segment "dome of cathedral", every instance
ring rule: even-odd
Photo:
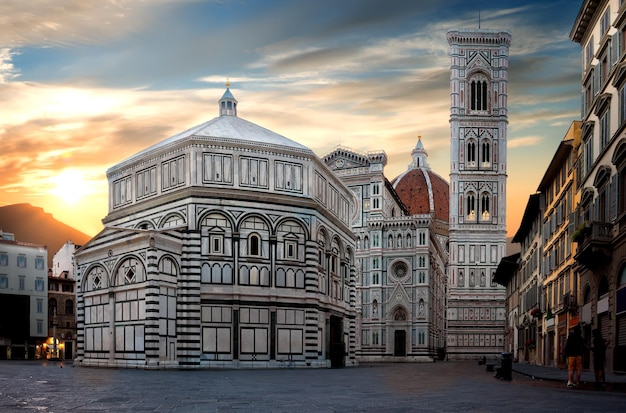
[[[420,138],[412,153],[413,160],[407,170],[392,181],[393,187],[398,195],[409,211],[410,215],[421,214],[433,214],[434,218],[445,222],[449,222],[449,185],[447,181],[431,170],[426,160],[427,155]]]

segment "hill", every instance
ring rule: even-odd
[[[50,213],[46,213],[42,208],[25,203],[0,207],[0,228],[5,232],[14,233],[16,241],[32,243],[47,246],[48,254],[48,263],[49,269],[52,265],[52,259],[55,253],[69,240],[78,245],[82,245],[91,239],[91,237],[55,219]]]

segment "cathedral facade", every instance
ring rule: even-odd
[[[306,147],[237,116],[237,102],[228,88],[219,102],[219,116],[158,143],[108,169],[109,213],[104,219],[105,229],[76,252],[78,300],[77,365],[143,368],[276,367],[287,365],[299,367],[330,367],[356,364],[356,291],[355,240],[350,227],[353,207],[352,192]]]
[[[445,345],[445,315],[448,220],[448,183],[431,170],[427,162],[427,155],[420,138],[412,153],[413,159],[407,170],[391,182],[383,175],[388,156],[382,151],[361,154],[345,148],[337,148],[322,159],[351,190],[355,199],[356,209],[352,217],[352,229],[356,236],[357,296],[357,357],[359,361],[429,361],[442,356]]]
[[[500,353],[503,349],[505,325],[505,289],[494,282],[493,276],[500,261],[506,254],[506,214],[507,140],[508,54],[512,35],[507,31],[479,29],[475,30],[454,30],[447,33],[451,56],[450,89],[451,99],[450,180],[449,261],[448,274],[449,286],[447,307],[447,352],[450,359],[463,359]]]

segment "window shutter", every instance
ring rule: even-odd
[[[610,184],[610,205],[609,218],[611,222],[615,221],[617,219],[618,199],[618,175],[615,175],[612,180]]]
[[[587,90],[585,89],[583,89],[581,97],[581,119],[584,119],[585,115],[587,111],[586,105],[587,99]]]
[[[618,30],[616,33],[612,35],[611,42],[611,66],[615,65],[619,60],[618,56],[619,52],[619,46],[618,48],[619,42],[620,33]]]

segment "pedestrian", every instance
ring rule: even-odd
[[[567,359],[568,367],[568,378],[567,387],[573,387],[579,385],[582,369],[582,357],[585,349],[585,345],[582,337],[580,325],[576,325],[569,335],[566,342],[565,349],[565,355]],[[576,372],[576,380],[574,383],[574,372]]]
[[[594,362],[595,384],[596,388],[601,388],[605,383],[604,371],[605,363],[605,355],[606,349],[608,345],[608,341],[603,338],[599,329],[595,329],[592,331],[593,339],[593,345],[592,350],[594,357]]]

